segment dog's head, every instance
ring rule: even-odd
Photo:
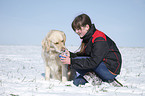
[[[51,51],[55,51],[61,53],[65,48],[65,46],[66,36],[64,32],[56,30],[51,30],[47,35],[42,42],[42,48],[47,52],[49,52],[51,49]]]

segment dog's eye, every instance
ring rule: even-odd
[[[59,44],[57,41],[55,44]]]
[[[60,41],[63,42],[64,42],[64,40]]]

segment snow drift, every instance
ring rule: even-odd
[[[72,80],[65,83],[61,83],[60,81],[55,80],[45,81],[45,80],[43,76],[44,70],[44,66],[45,66],[41,57],[41,46],[2,46],[1,44],[0,49],[0,96],[81,96],[113,96],[145,96],[145,48],[119,48],[121,52],[123,61],[121,72],[121,74],[116,78],[126,87],[115,87],[111,86],[107,83],[103,83],[103,84],[99,86],[95,86],[95,87],[89,84],[84,85],[77,87],[72,84]],[[72,51],[76,50],[78,48],[73,46],[69,46],[68,49]]]

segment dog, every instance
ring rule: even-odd
[[[63,82],[66,82],[67,80],[67,75],[68,69],[66,64],[62,64],[61,60],[60,62],[59,54],[65,50],[66,49],[65,45],[66,37],[65,33],[63,31],[55,30],[51,30],[42,41],[42,55],[41,53],[44,63],[45,61],[45,80],[50,80],[50,78],[52,79],[59,80]]]

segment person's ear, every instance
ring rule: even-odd
[[[91,28],[89,26],[88,23],[85,27],[87,31]]]

